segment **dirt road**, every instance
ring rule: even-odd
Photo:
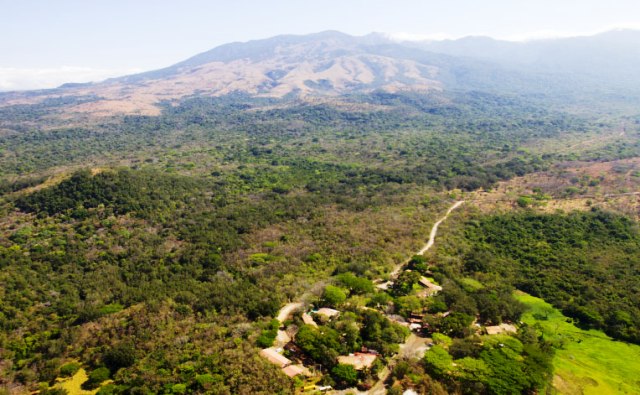
[[[449,208],[444,217],[443,217],[435,223],[431,230],[429,239],[427,243],[421,250],[417,252],[417,255],[422,255],[432,247],[434,243],[436,238],[439,225],[447,219],[451,212],[458,208],[458,207],[464,203],[464,201],[459,201]]]
[[[430,232],[428,241],[423,248],[416,253],[418,255],[422,255],[432,247],[435,241],[440,224],[444,222],[453,211],[462,205],[466,201],[462,200],[453,204],[447,211],[444,216],[437,221],[433,226]],[[389,277],[393,278],[397,277],[401,270],[409,262],[407,261],[401,264],[397,265],[391,273]]]
[[[294,311],[303,307],[303,302],[291,302],[281,308],[276,318],[282,324]]]
[[[385,395],[387,391],[384,383],[388,378],[391,373],[391,368],[399,357],[412,357],[421,356],[426,350],[426,343],[428,339],[418,337],[414,334],[411,334],[400,347],[400,352],[390,360],[389,364],[379,373],[379,378],[375,385],[369,390],[365,392],[361,392],[354,388],[341,391],[334,391],[330,394],[337,395],[349,394],[366,395]],[[433,226],[431,230],[429,239],[427,243],[417,254],[422,255],[434,245],[438,230],[439,225],[444,222],[453,211],[462,205],[466,201],[462,200],[457,202],[450,207],[444,216],[437,221]],[[403,264],[392,273],[393,278],[398,275]]]

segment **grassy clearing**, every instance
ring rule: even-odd
[[[85,370],[81,368],[77,371],[75,375],[70,378],[61,380],[53,387],[57,388],[61,388],[66,390],[69,395],[92,395],[97,393],[98,389],[93,390],[89,391],[81,389],[81,385],[88,380],[88,376]]]
[[[477,280],[469,277],[465,277],[460,280],[461,285],[467,290],[471,292],[476,291],[477,291],[484,288],[483,284]]]
[[[554,359],[555,374],[553,385],[561,394],[592,394],[596,395],[617,394],[640,394],[640,346],[617,341],[612,339],[600,331],[579,329],[574,325],[559,311],[543,300],[524,293],[517,292],[516,298],[530,307],[521,320],[531,325],[538,324],[542,327],[545,337],[560,346]]]

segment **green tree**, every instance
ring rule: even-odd
[[[106,366],[110,371],[115,373],[118,369],[127,367],[131,366],[135,363],[136,359],[135,354],[135,349],[131,343],[125,342],[126,343],[121,343],[115,346],[106,352],[103,357],[103,361]]]
[[[358,380],[358,373],[356,369],[352,365],[344,364],[337,364],[331,371],[332,375],[337,382],[344,386],[353,386],[357,384]]]
[[[423,361],[426,371],[435,378],[441,379],[447,376],[453,369],[453,360],[450,354],[442,347],[438,345],[434,345],[431,349],[426,352],[423,358]]]
[[[465,337],[471,333],[470,326],[473,321],[474,317],[463,313],[458,313],[454,312],[441,320],[439,329],[444,333],[450,336],[459,337]]]
[[[373,294],[367,304],[369,307],[384,308],[389,305],[389,303],[393,301],[393,299],[390,295],[385,292],[378,292],[374,294]]]
[[[419,272],[413,271],[403,271],[395,280],[391,291],[394,296],[404,296],[409,294],[413,290],[413,286],[418,282],[421,276]]]
[[[296,336],[296,344],[311,357],[318,362],[329,367],[335,365],[337,357],[345,351],[343,342],[341,341],[339,333],[333,329],[325,326],[321,326],[317,328],[307,325],[303,325]]]
[[[327,285],[325,288],[322,299],[329,306],[336,307],[345,301],[348,296],[342,288],[331,285]]]
[[[422,299],[411,295],[403,296],[396,298],[395,303],[397,313],[407,318],[411,313],[416,312],[420,312],[423,306],[422,303]]]
[[[103,382],[109,379],[110,375],[109,369],[105,367],[101,367],[92,371],[88,376],[88,380],[82,384],[82,389],[91,390],[96,388]]]
[[[357,276],[352,273],[348,272],[340,274],[336,277],[341,284],[348,289],[349,289],[350,293],[359,294],[365,294],[370,293],[374,291],[374,287],[372,281],[366,278]]]

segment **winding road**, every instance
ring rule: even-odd
[[[422,255],[426,252],[432,247],[435,242],[439,226],[445,221],[452,212],[465,202],[464,199],[453,204],[447,211],[444,216],[437,221],[433,226],[430,232],[428,241],[423,248],[419,250],[416,254],[418,255]],[[405,265],[410,261],[406,259],[406,261],[396,266],[390,274],[390,278],[396,278]]]
[[[384,383],[388,378],[391,372],[391,367],[399,356],[410,356],[416,348],[423,346],[422,342],[418,339],[421,339],[413,334],[411,334],[400,347],[400,352],[394,356],[380,374],[377,382],[371,389],[365,392],[361,392],[351,388],[352,393],[365,395],[385,395],[387,391]],[[430,249],[434,245],[439,226],[444,222],[453,211],[462,205],[466,201],[462,200],[452,205],[447,211],[444,216],[437,221],[433,226],[431,230],[429,239],[427,243],[416,255],[422,255]],[[341,393],[336,391],[332,394],[337,395]]]
[[[382,370],[376,383],[371,389],[365,392],[361,392],[354,388],[340,391],[332,391],[331,394],[336,395],[346,394],[371,395],[382,395],[386,394],[386,389],[384,383],[388,378],[391,372],[390,368],[400,355],[411,355],[413,349],[422,345],[418,337],[413,334],[406,339],[405,343],[400,345],[400,352],[393,357],[387,367]],[[434,245],[439,226],[446,220],[453,211],[462,205],[466,201],[462,200],[453,204],[447,211],[444,216],[439,219],[433,226],[430,233],[428,241],[422,249],[417,252],[417,255],[422,255],[430,249]],[[288,318],[291,313],[297,309],[303,307],[303,302],[293,302],[286,305],[279,311],[277,318],[281,323]],[[391,274],[391,278],[395,278],[406,264],[408,262],[404,262],[396,267]]]
[[[422,255],[432,247],[435,242],[435,237],[436,239],[438,229],[441,223],[445,221],[452,212],[466,201],[462,200],[457,202],[449,208],[444,217],[438,220],[433,226],[431,230],[429,239],[427,243],[421,250],[417,252],[417,255]]]

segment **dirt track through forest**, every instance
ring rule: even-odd
[[[329,394],[336,395],[350,394],[365,395],[385,395],[387,391],[384,384],[391,372],[391,368],[397,358],[401,355],[410,355],[418,347],[423,347],[422,342],[416,340],[420,339],[413,334],[408,337],[404,343],[400,345],[400,352],[390,360],[389,364],[382,370],[378,380],[374,386],[369,391],[358,391],[355,387],[340,391],[333,391]],[[422,255],[430,249],[434,244],[440,224],[444,222],[453,211],[462,205],[466,201],[462,200],[452,205],[447,211],[445,215],[434,224],[431,230],[429,239],[427,243],[417,254]],[[392,278],[398,275],[404,265],[403,263],[392,272]]]

